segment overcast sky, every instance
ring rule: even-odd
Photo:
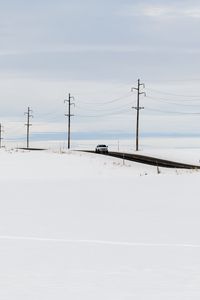
[[[131,87],[135,85],[138,77],[145,82],[147,97],[141,100],[143,106],[141,130],[142,134],[198,134],[200,130],[199,119],[200,101],[200,1],[192,1],[111,0],[39,0],[32,1],[26,0],[1,0],[0,17],[0,116],[3,122],[7,125],[8,120],[24,122],[23,114],[29,104],[34,111],[34,122],[33,131],[54,131],[61,132],[65,130],[64,109],[63,101],[70,91],[75,97],[76,107],[73,127],[75,132],[105,132],[109,134],[120,131],[127,134],[134,132],[135,112],[130,108],[135,105],[136,95],[130,93]],[[127,106],[127,112],[116,117],[115,113],[124,111]],[[10,122],[8,131],[13,131],[12,124]],[[106,103],[117,98],[121,99],[110,103]]]

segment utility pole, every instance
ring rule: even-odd
[[[67,138],[68,142],[68,149],[70,149],[71,139],[71,117],[75,115],[71,114],[71,106],[74,105],[75,107],[75,103],[73,103],[70,101],[75,99],[74,98],[69,92],[68,99],[64,100],[64,103],[66,103],[67,101],[68,105],[68,114],[65,114],[66,117],[68,117],[68,134]]]
[[[141,89],[141,85],[144,89],[145,87],[146,86],[142,83],[140,83],[140,79],[138,79],[138,83],[137,88],[132,88],[132,92],[134,89],[137,90],[137,106],[132,108],[136,109],[137,113],[136,124],[136,151],[140,150],[139,149],[139,113],[141,109],[144,109],[144,107],[140,107],[140,95],[144,94],[145,95],[146,95],[145,92],[141,92],[140,87]]]
[[[27,149],[29,149],[29,140],[30,130],[30,126],[32,126],[32,124],[30,124],[30,118],[34,116],[32,114],[31,116],[32,110],[29,108],[31,107],[28,107],[28,111],[23,114],[27,115],[27,123],[24,125],[27,126]]]
[[[3,138],[2,137],[3,127],[1,123],[0,124],[0,148],[2,148],[2,140]]]

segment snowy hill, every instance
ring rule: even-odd
[[[0,299],[40,300],[49,299],[95,300],[106,299],[112,300],[137,299],[199,299],[200,295],[199,283],[200,273],[200,237],[199,233],[200,223],[200,196],[199,187],[200,173],[196,171],[161,169],[161,174],[157,174],[157,168],[103,156],[73,152],[64,153],[13,151],[7,152],[3,150],[0,153],[0,184],[1,188],[0,213]],[[198,154],[190,153],[194,157],[197,161]],[[186,152],[183,158],[187,161]]]

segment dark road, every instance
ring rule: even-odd
[[[96,154],[97,155],[103,155],[110,156],[135,162],[151,165],[161,167],[170,168],[189,169],[200,169],[200,166],[187,164],[173,161],[167,160],[149,156],[136,154],[127,153],[115,152],[111,152],[99,154],[100,153],[95,153],[95,151],[84,150],[80,150],[81,152],[92,153]]]

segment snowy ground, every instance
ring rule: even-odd
[[[180,299],[200,299],[200,194],[199,190],[200,172],[194,171],[160,169],[161,174],[157,174],[157,168],[140,164],[127,162],[109,157],[71,152],[67,153],[8,151],[0,151],[0,189],[1,193],[0,204],[0,299],[40,300],[49,299],[96,300],[153,299],[157,300]],[[198,152],[193,150],[180,150],[179,159],[183,157],[185,161],[198,160]],[[175,157],[178,153],[172,150],[168,157]]]

